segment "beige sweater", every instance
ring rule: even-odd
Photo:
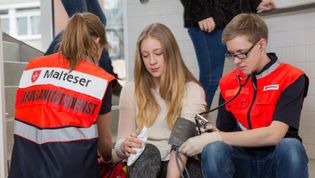
[[[134,83],[129,81],[123,88],[120,96],[119,109],[119,121],[117,142],[116,143],[115,148],[117,155],[124,160],[125,156],[121,149],[121,143],[133,132],[139,132],[136,127],[136,117],[138,110],[135,100],[134,91]],[[160,150],[162,162],[163,161],[169,160],[170,154],[171,145],[168,144],[168,142],[172,129],[167,126],[166,117],[168,110],[167,106],[165,102],[160,96],[158,90],[151,90],[156,100],[160,107],[160,112],[157,117],[154,123],[148,130],[148,138],[147,142],[153,144]],[[203,89],[199,85],[194,82],[190,82],[186,84],[186,93],[183,99],[182,111],[180,116],[193,122],[196,114],[205,111],[206,105],[205,99],[205,95]]]

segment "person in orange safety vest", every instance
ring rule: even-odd
[[[180,148],[181,153],[191,156],[201,153],[201,159],[203,175],[207,178],[214,177],[226,178],[229,177],[263,177],[308,178],[308,158],[301,139],[298,134],[300,118],[304,97],[306,97],[308,88],[308,78],[303,71],[291,65],[282,63],[278,59],[275,53],[266,53],[268,38],[268,28],[262,18],[255,14],[248,14],[244,13],[234,17],[232,21],[226,26],[223,32],[222,40],[227,46],[226,58],[232,60],[237,68],[223,76],[220,82],[220,90],[219,109],[216,124],[217,128],[213,127],[212,132],[207,132],[198,136],[188,139]]]
[[[98,177],[98,167],[97,160],[98,152],[106,162],[111,160],[112,140],[110,128],[111,92],[111,83],[115,78],[98,66],[100,55],[106,44],[104,27],[99,18],[90,13],[77,13],[71,17],[64,32],[60,47],[60,52],[47,56],[43,56],[30,61],[22,75],[16,97],[14,129],[14,145],[9,173],[9,178],[28,178],[32,177],[43,178],[63,178],[74,177],[79,178]]]

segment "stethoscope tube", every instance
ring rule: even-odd
[[[238,81],[239,87],[239,89],[235,95],[227,101],[214,108],[204,112],[198,114],[200,115],[204,115],[212,112],[217,110],[222,107],[234,100],[240,93],[242,89],[242,87],[244,87],[247,83],[249,79],[252,75],[252,74],[247,76],[246,79],[244,83],[241,82],[241,78],[239,74],[237,74]]]

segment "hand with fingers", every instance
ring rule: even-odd
[[[142,141],[138,138],[137,139],[137,135],[136,133],[132,133],[123,143],[122,145],[122,149],[124,153],[127,157],[130,157],[131,154],[135,154],[138,152],[134,149],[140,148],[139,149],[143,147]]]
[[[190,157],[201,153],[203,149],[207,144],[217,141],[222,141],[222,137],[220,135],[218,131],[217,131],[209,133],[207,132],[206,132],[200,135],[193,137],[189,138],[186,142],[183,143],[179,149],[180,152]]]
[[[209,32],[209,33],[213,31],[215,28],[215,22],[213,18],[211,17],[204,19],[198,22],[199,27],[202,31]]]
[[[215,132],[219,131],[217,128],[208,122],[207,122],[203,128],[201,129],[205,129],[201,131],[203,132]]]
[[[258,5],[257,9],[257,13],[264,12],[264,11],[268,11],[275,8],[275,4],[274,0],[264,0]]]

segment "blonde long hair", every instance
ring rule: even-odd
[[[141,43],[148,38],[153,38],[157,40],[161,43],[164,60],[166,68],[160,79],[160,95],[166,102],[168,106],[167,121],[169,127],[172,128],[176,120],[180,116],[182,104],[182,100],[185,93],[185,84],[190,81],[198,82],[185,65],[175,38],[169,28],[162,24],[158,23],[154,23],[146,27],[139,36],[137,42],[135,58],[134,74],[135,86],[135,94],[137,105],[139,109],[139,112],[136,119],[138,127],[141,128],[144,126],[148,127],[152,126],[160,111],[160,108],[151,91],[155,86],[153,78],[147,70],[143,62],[141,54]]]
[[[64,57],[70,60],[70,70],[73,70],[78,63],[79,63],[81,59],[86,58],[87,56],[91,57],[94,63],[96,63],[97,59],[93,59],[97,56],[99,46],[93,41],[98,37],[100,38],[99,43],[103,48],[107,43],[104,26],[98,17],[91,13],[85,12],[87,13],[77,13],[72,16],[69,21],[64,31],[61,42],[60,47],[61,52]]]

